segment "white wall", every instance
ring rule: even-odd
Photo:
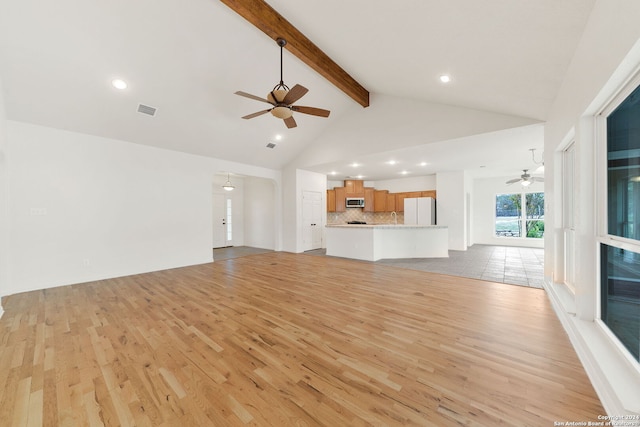
[[[442,141],[538,123],[536,120],[453,106],[379,94],[371,94],[371,105],[367,108],[357,108],[336,122],[314,142],[313,146],[306,150],[288,166],[304,169],[308,167],[357,157],[375,152],[384,152],[389,150],[388,141],[393,140],[396,149],[417,146]]]
[[[453,172],[444,172],[438,173],[436,177],[437,183],[436,189],[437,193],[436,201],[437,225],[446,225],[449,229],[449,250],[467,250],[466,215],[466,179],[464,171],[455,171]]]
[[[267,179],[249,177],[244,179],[244,227],[245,245],[253,247],[275,250],[276,235],[275,234],[276,226],[275,207],[276,193],[275,182]]]
[[[597,219],[595,212],[601,209],[602,202],[598,201],[596,191],[594,115],[634,72],[640,65],[640,2],[633,0],[597,0],[577,49],[549,115],[545,131],[545,194],[546,202],[545,265],[545,287],[557,313],[569,335],[608,413],[618,415],[629,413],[633,410],[640,414],[640,368],[625,358],[618,344],[611,340],[597,319],[598,292]],[[554,278],[560,278],[564,256],[562,252],[561,195],[561,181],[558,152],[575,131],[577,184],[575,191],[577,217],[575,226],[576,248],[575,258],[576,266],[575,292],[559,283],[554,283]]]
[[[283,170],[282,177],[282,197],[284,207],[282,217],[282,236],[283,243],[282,247],[284,251],[298,253],[297,238],[298,226],[297,221],[298,203],[301,198],[298,194],[297,175],[297,169],[294,167],[287,167]]]
[[[391,193],[414,191],[421,191],[436,190],[436,174],[423,176],[373,181],[364,181],[364,187],[372,187],[378,190],[387,190]],[[342,187],[344,186],[344,181],[334,180],[327,180],[327,188]]]
[[[504,183],[515,176],[509,176],[509,177],[491,178],[479,178],[474,180],[473,186],[474,190],[472,195],[473,199],[472,205],[473,213],[472,217],[473,243],[481,244],[509,246],[534,247],[540,248],[544,247],[544,239],[501,237],[495,237],[495,197],[499,194],[544,192],[544,183],[533,183],[525,190],[521,185],[517,184],[508,185]]]
[[[375,181],[374,186],[377,190],[389,190],[390,193],[417,191],[421,191],[436,190],[436,175],[428,175],[426,176],[422,176],[402,178],[397,179],[381,180]]]
[[[3,290],[6,294],[212,261],[212,227],[212,178],[216,171],[226,170],[281,181],[280,172],[109,139],[16,122],[8,121],[8,144],[11,161],[8,168],[9,192],[10,255],[8,277],[10,285]]]
[[[7,125],[4,102],[4,93],[1,79],[0,81],[0,318],[3,313],[3,309],[1,297],[8,294],[9,247],[8,207],[8,155],[7,150],[8,146],[6,129]]]
[[[285,205],[285,209],[283,212],[283,234],[284,238],[283,247],[285,251],[297,253],[303,252],[302,204],[302,196],[304,191],[313,191],[320,192],[322,197],[322,206],[326,206],[327,177],[323,174],[297,169],[292,167],[287,167],[283,174],[283,198]],[[321,224],[326,224],[326,209],[322,209],[322,219]],[[325,241],[323,228],[323,243]]]

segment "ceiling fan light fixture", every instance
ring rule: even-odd
[[[221,187],[226,191],[233,191],[235,187],[231,184],[229,176],[229,174],[228,173],[228,178],[224,185]]]
[[[273,108],[263,110],[241,117],[244,119],[250,119],[260,116],[269,112],[276,118],[283,119],[284,123],[288,129],[297,127],[297,123],[293,117],[293,112],[322,117],[328,117],[331,111],[319,108],[304,106],[294,106],[292,105],[308,92],[308,89],[301,85],[297,84],[290,89],[283,81],[283,47],[287,44],[284,39],[278,37],[277,42],[280,47],[280,82],[267,95],[265,99],[239,90],[235,94],[251,99],[263,102],[270,104]]]
[[[289,90],[281,89],[274,89],[273,91],[268,93],[266,98],[270,102],[275,104],[282,103],[286,96],[289,92]],[[275,94],[275,98],[274,100],[274,96]]]
[[[272,109],[271,112],[272,115],[280,119],[286,119],[292,116],[293,114],[292,110],[286,107],[281,106],[277,106]]]
[[[524,187],[528,187],[531,183],[531,181],[529,180],[523,180],[521,184]]]

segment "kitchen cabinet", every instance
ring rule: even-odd
[[[346,197],[364,197],[364,180],[344,180],[344,186],[346,194]]]
[[[387,212],[386,204],[387,206],[387,198],[389,193],[388,190],[374,190],[374,212]]]
[[[436,190],[430,190],[428,191],[422,191],[420,196],[417,197],[430,197],[434,199],[436,199]]]
[[[375,189],[371,187],[367,187],[363,189],[364,195],[364,205],[363,212],[374,212],[374,197]]]
[[[335,190],[327,190],[327,198],[326,196],[327,204],[327,212],[335,212],[336,210],[336,203]]]
[[[387,194],[386,203],[386,212],[391,212],[396,211],[396,194],[392,193],[391,194]]]
[[[396,196],[395,203],[395,211],[398,212],[404,212],[404,199],[408,197],[409,197],[407,192],[402,192],[404,193],[396,193],[395,196]]]
[[[346,196],[346,192],[345,187],[336,187],[334,188],[335,194],[335,212],[344,212],[346,211],[345,200]]]

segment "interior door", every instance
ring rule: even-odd
[[[322,196],[320,192],[304,191],[303,194],[303,210],[302,214],[303,232],[303,250],[305,251],[322,248],[322,242]]]
[[[227,232],[226,197],[221,194],[213,194],[213,248],[228,247],[227,238]]]

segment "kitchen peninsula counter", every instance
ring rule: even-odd
[[[437,258],[448,257],[448,226],[428,225],[380,224],[327,224],[326,229],[326,255],[370,261],[376,261],[380,259],[419,258]]]

